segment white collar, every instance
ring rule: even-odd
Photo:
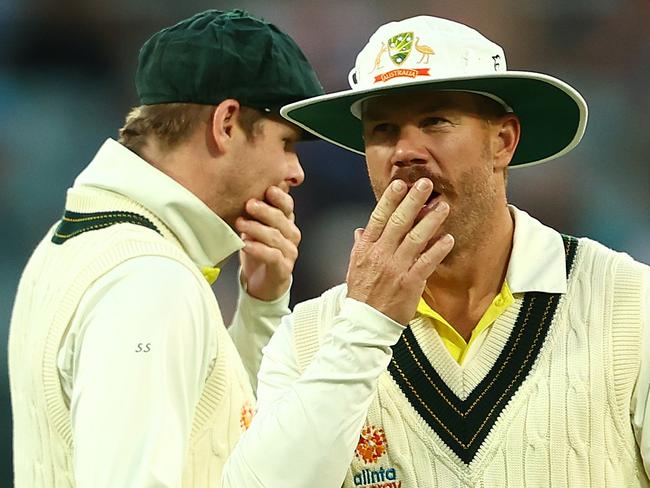
[[[196,196],[177,182],[151,165],[134,153],[114,140],[109,138],[103,144],[92,161],[76,178],[74,186],[86,186],[99,188],[120,194],[140,203],[159,218],[174,234],[192,260],[201,268],[212,267],[221,263],[228,257],[243,247],[243,242],[230,226],[211,210]]]
[[[514,227],[513,246],[506,276],[506,281],[512,293],[520,293],[532,291],[551,293],[565,293],[567,289],[567,278],[564,245],[561,235],[553,229],[544,225],[525,212],[509,204],[509,209],[514,219]]]

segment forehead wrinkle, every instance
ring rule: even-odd
[[[412,99],[422,95],[417,93],[408,96],[409,100],[405,103],[399,103],[407,96],[393,97],[377,97],[367,100],[362,103],[362,120],[375,121],[390,118],[395,112],[400,113],[405,110],[405,106],[410,108],[418,103]],[[455,108],[459,108],[462,104],[451,94],[443,92],[432,92],[431,94],[439,95],[433,100],[426,100],[422,102],[421,107],[415,108],[415,113],[419,115],[427,113],[435,112],[442,109]],[[384,103],[381,103],[382,99]]]

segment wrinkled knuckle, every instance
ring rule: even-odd
[[[423,242],[424,238],[421,233],[416,230],[411,230],[413,231],[408,232],[406,236],[406,239],[410,242],[414,244],[419,244]]]
[[[418,262],[422,265],[426,266],[431,264],[433,261],[430,255],[426,253],[425,254],[421,254],[418,259]]]
[[[360,259],[365,253],[367,248],[367,244],[365,242],[359,241],[354,244],[351,250],[350,254],[351,258]]]
[[[376,210],[376,211],[372,213],[370,217],[370,221],[375,224],[381,224],[385,221],[385,217],[383,213]]]
[[[402,213],[400,212],[396,212],[391,215],[391,216],[390,220],[392,224],[398,226],[402,226],[406,224],[406,219]]]

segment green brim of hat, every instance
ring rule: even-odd
[[[574,88],[558,79],[540,73],[508,71],[483,76],[415,81],[396,85],[375,87],[361,90],[356,89],[333,93],[304,100],[284,106],[281,110],[281,115],[291,122],[321,138],[359,154],[364,154],[364,142],[362,136],[362,123],[351,111],[352,104],[361,100],[376,96],[446,90],[475,92],[493,95],[505,102],[519,118],[521,125],[521,137],[510,166],[534,165],[554,159],[568,152],[578,144],[584,133],[587,120],[587,105],[583,98]]]

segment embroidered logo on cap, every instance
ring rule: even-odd
[[[371,73],[383,67],[382,64],[382,60],[383,54],[387,53],[388,49],[385,42],[382,42],[379,51],[376,56],[373,68],[370,72]]]
[[[415,78],[418,76],[429,76],[429,68],[420,68],[418,69],[397,69],[375,76],[374,83],[381,82],[385,82],[394,78],[398,77],[402,77]]]
[[[432,47],[426,45],[420,44],[420,38],[416,37],[415,45],[415,49],[423,56],[417,61],[417,64],[423,64],[421,63],[429,64],[430,56],[436,54]]]
[[[388,49],[391,60],[398,66],[402,65],[409,55],[412,49],[414,36],[413,32],[405,32],[392,37],[388,41]]]
[[[388,52],[389,56],[393,63],[399,66],[403,65],[414,48],[422,55],[415,64],[428,64],[430,60],[430,56],[435,54],[435,51],[429,46],[419,43],[420,38],[414,36],[414,32],[405,32],[392,37],[388,41],[388,47],[383,41],[375,60],[374,66],[371,73],[383,67],[382,64],[382,58],[384,53]],[[374,83],[383,82],[399,77],[415,78],[419,76],[429,76],[429,68],[402,68],[393,70],[374,76]],[[415,37],[415,45],[413,42]]]

